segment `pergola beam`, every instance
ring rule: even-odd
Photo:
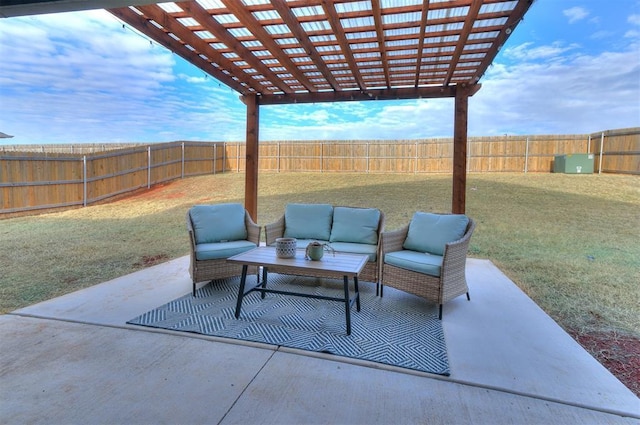
[[[283,94],[265,95],[258,96],[258,101],[260,105],[288,104],[297,103],[316,103],[350,101],[387,100],[397,100],[438,98],[455,97],[458,85],[450,85],[445,87],[440,86],[434,87],[415,87],[392,89],[378,89],[363,91],[359,90],[335,92],[336,91],[330,91],[314,93],[297,93],[294,95]],[[475,93],[481,88],[479,83],[465,89],[471,97]]]

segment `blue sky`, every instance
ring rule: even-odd
[[[238,98],[238,94],[180,58],[135,32],[105,11],[89,11],[15,18],[0,19],[0,131],[15,136],[11,139],[0,139],[0,144],[59,143],[160,142],[180,140],[243,141],[245,136],[245,108]],[[512,35],[480,82],[484,86],[469,102],[469,132],[471,136],[593,133],[604,130],[640,126],[640,0],[537,0]],[[453,136],[453,99],[436,100],[349,102],[326,104],[270,106],[260,108],[260,140],[346,140],[415,139]]]

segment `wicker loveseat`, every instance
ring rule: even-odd
[[[384,214],[377,208],[365,208],[334,206],[327,204],[287,204],[284,215],[276,222],[265,225],[266,245],[275,245],[276,238],[287,237],[297,238],[297,248],[304,250],[309,243],[315,241],[328,244],[337,252],[369,255],[369,260],[360,276],[360,280],[379,283],[380,234],[384,229]]]
[[[196,205],[187,212],[186,221],[190,242],[190,265],[189,269],[193,284],[193,295],[195,296],[197,283],[209,280],[226,278],[240,275],[242,271],[242,266],[225,262],[228,257],[256,248],[259,244],[261,229],[251,218],[249,214],[241,204],[229,204],[205,205]],[[248,272],[258,274],[257,267],[250,267]]]
[[[381,296],[385,285],[422,297],[439,305],[439,318],[442,319],[442,307],[444,303],[463,294],[470,300],[465,271],[466,260],[470,239],[475,228],[475,221],[464,215],[438,214],[416,212],[409,225],[395,231],[385,232],[381,235],[381,254],[382,258],[381,285]]]

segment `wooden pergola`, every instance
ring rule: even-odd
[[[253,218],[257,220],[259,119],[260,106],[278,104],[430,98],[455,98],[452,213],[465,213],[468,99],[480,89],[479,81],[505,42],[532,4],[533,0],[199,0],[160,3],[142,0],[103,0],[87,2],[76,0],[5,0],[0,8],[0,17],[37,13],[43,7],[59,11],[103,7],[120,19],[239,93],[247,109],[245,206]]]

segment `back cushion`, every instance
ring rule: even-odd
[[[194,232],[196,244],[207,243],[215,243],[223,241],[229,241],[244,240],[248,237],[245,222],[245,208],[240,204],[218,204],[216,205],[196,205],[190,209],[190,214]]]
[[[328,241],[330,237],[333,213],[333,206],[329,204],[288,204],[285,209],[285,226],[284,237],[290,237],[300,239],[311,239]]]
[[[403,245],[405,249],[439,255],[444,255],[444,250],[447,243],[453,242],[461,238],[464,234],[469,221],[468,216],[451,214],[444,215],[420,212],[416,212],[410,223],[407,237]]]
[[[334,207],[333,224],[330,239],[331,242],[344,242],[370,244],[377,244],[378,240],[378,235],[377,231],[380,218],[380,213],[379,209],[367,208]]]

